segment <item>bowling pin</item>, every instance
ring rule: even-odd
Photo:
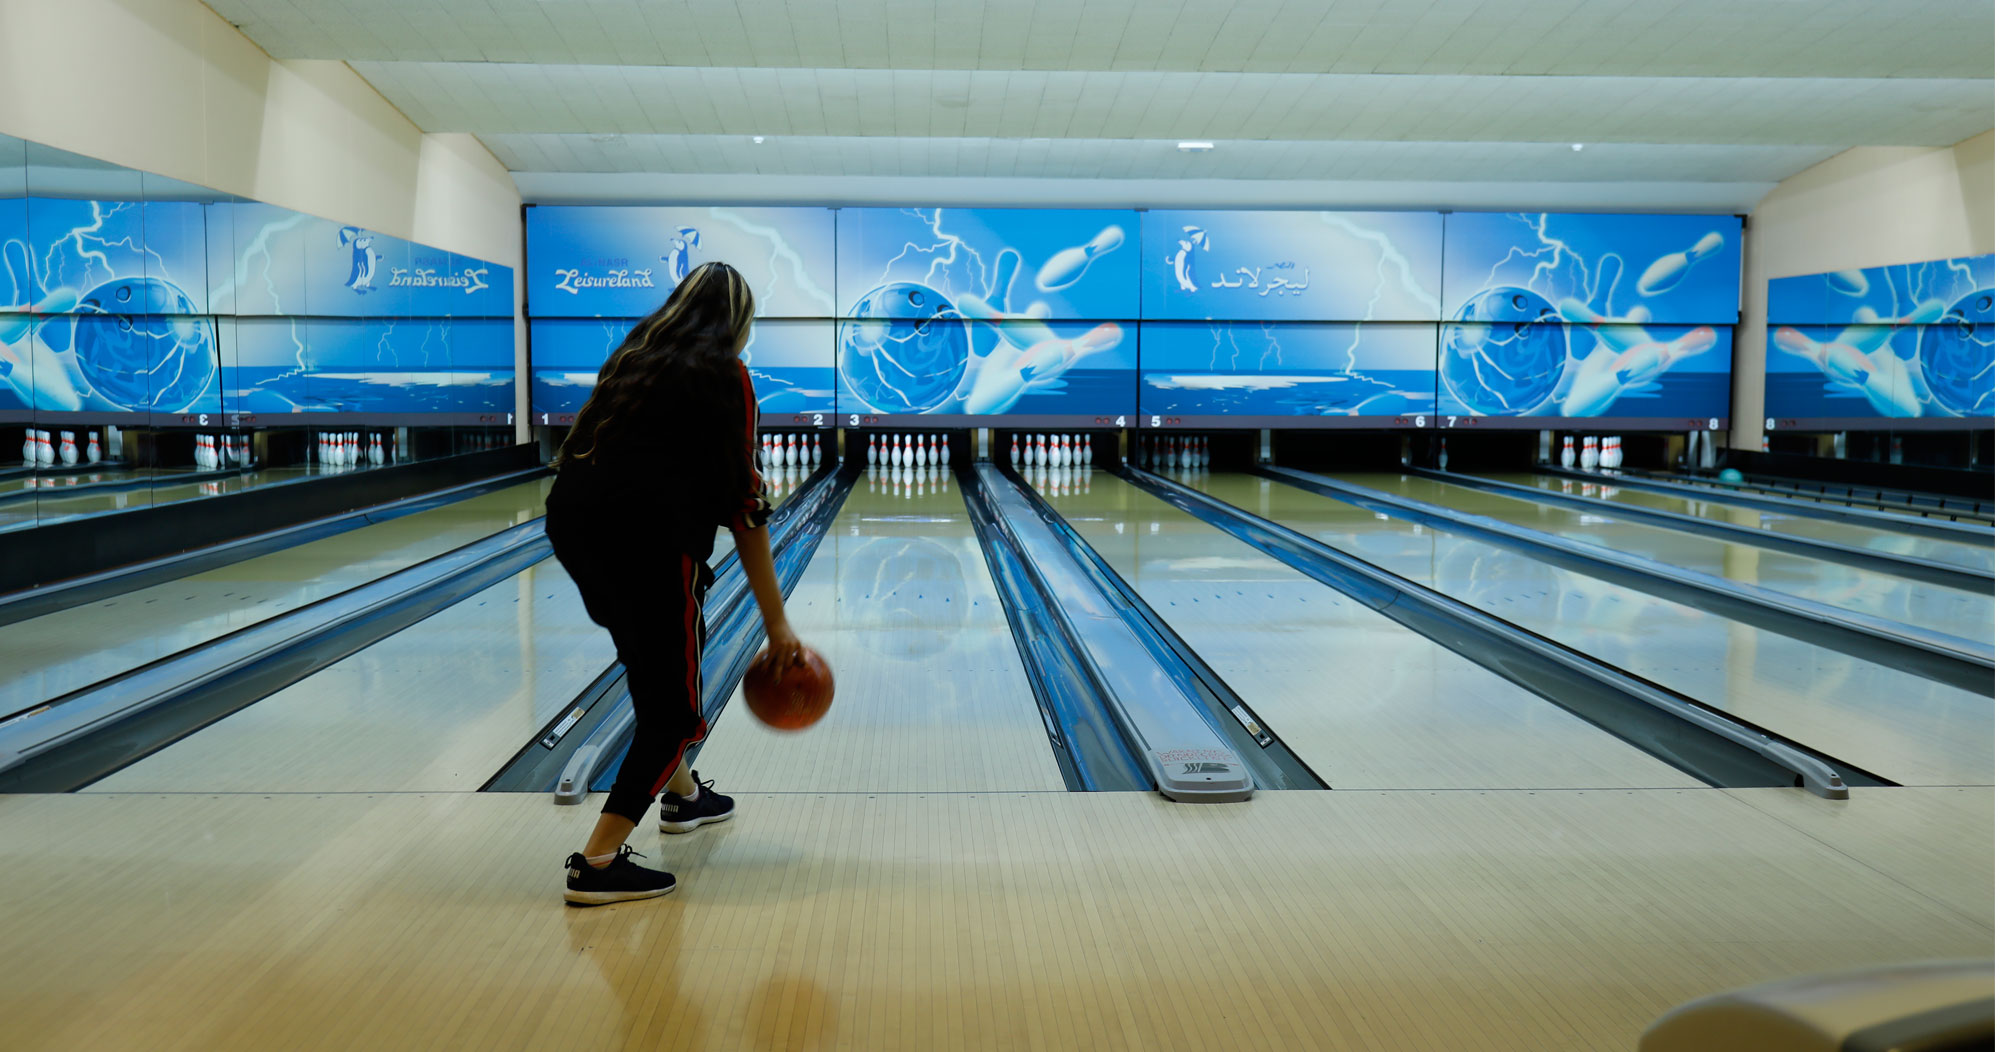
[[[1049,435],[1044,434],[1037,434],[1036,466],[1042,468],[1052,466],[1053,458]]]
[[[865,456],[865,462],[867,466],[872,467],[877,464],[878,454],[876,436],[871,433],[869,438]]]
[[[1564,435],[1562,439],[1562,446],[1559,461],[1562,468],[1572,468],[1576,462],[1576,452],[1574,446],[1574,437],[1570,435]]]
[[[948,435],[940,435],[939,440],[938,451],[940,468],[948,468],[950,463],[951,446]]]
[[[819,435],[815,434],[812,438],[810,445],[810,464],[815,467],[819,464],[822,457],[822,443]]]
[[[1094,455],[1092,444],[1091,435],[1085,434],[1083,441],[1083,461],[1086,466],[1094,466]]]
[[[1696,263],[1715,254],[1725,243],[1722,233],[1710,232],[1702,237],[1688,251],[1669,254],[1660,258],[1650,265],[1637,281],[1636,288],[1641,295],[1650,296],[1666,292],[1676,287]]]
[[[44,466],[50,466],[55,463],[56,457],[53,434],[47,430],[41,430],[39,434],[38,463]]]
[[[1198,466],[1205,468],[1209,466],[1210,462],[1210,455],[1208,439],[1204,434],[1199,441],[1199,457]]]
[[[1017,469],[1021,466],[1021,456],[1019,446],[1019,439],[1018,434],[1010,436],[1010,448],[1009,452],[1010,464]]]
[[[1581,456],[1581,466],[1585,471],[1596,470],[1599,464],[1599,452],[1597,440],[1594,436],[1585,436],[1583,440],[1584,445]]]
[[[1124,239],[1123,227],[1112,225],[1105,228],[1083,245],[1064,249],[1052,255],[1036,274],[1036,285],[1041,291],[1052,292],[1066,288],[1080,280],[1094,259],[1121,246]]]
[[[937,434],[930,434],[925,437],[925,461],[927,466],[934,467],[938,465]]]
[[[98,464],[101,459],[101,449],[99,436],[96,431],[90,431],[88,435],[85,456],[88,464]]]
[[[1052,449],[1054,465],[1059,469],[1067,467],[1069,463],[1068,435],[1057,435]]]
[[[61,436],[60,459],[65,466],[77,464],[78,452],[73,431],[62,431]]]
[[[1618,436],[1612,436],[1609,438],[1611,453],[1610,461],[1608,467],[1614,470],[1618,469],[1622,463],[1622,438]]]
[[[24,429],[24,436],[21,449],[22,455],[22,462],[24,466],[32,466],[36,461],[36,434],[35,429]]]

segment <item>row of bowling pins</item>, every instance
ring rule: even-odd
[[[1560,457],[1561,466],[1567,468],[1580,466],[1583,470],[1616,469],[1622,467],[1622,436],[1605,436],[1601,443],[1597,436],[1583,436],[1580,454],[1575,444],[1575,436],[1564,435]]]
[[[952,473],[943,466],[925,464],[916,466],[890,467],[869,466],[865,472],[869,493],[899,496],[907,499],[927,496],[934,492],[942,493],[949,490]]]
[[[802,435],[798,433],[786,433],[781,436],[769,434],[763,435],[759,450],[760,468],[765,470],[787,466],[817,466],[821,457],[821,443],[816,435]]]
[[[931,433],[915,435],[908,434],[879,436],[871,433],[865,456],[867,466],[886,466],[891,468],[948,466],[950,462],[950,442],[944,434]]]
[[[194,459],[197,469],[212,470],[233,466],[247,466],[252,458],[249,435],[226,435],[196,434]]]
[[[320,432],[315,451],[315,462],[328,467],[349,467],[365,461],[372,465],[381,465],[394,458],[394,437],[374,432]]]
[[[1032,434],[1024,436],[1016,434],[1010,442],[1009,461],[1013,467],[1056,467],[1085,466],[1095,463],[1091,435],[1062,435]],[[1025,450],[1021,441],[1026,437]]]
[[[1210,462],[1210,452],[1206,436],[1165,436],[1141,435],[1138,440],[1136,461],[1141,467],[1149,469],[1208,467]]]
[[[91,464],[99,463],[104,458],[104,449],[96,430],[89,431],[83,449],[79,449],[76,432],[67,430],[54,433],[47,430],[30,429],[25,432],[22,448],[22,462],[24,466],[51,466],[58,462],[68,466],[83,462]]]

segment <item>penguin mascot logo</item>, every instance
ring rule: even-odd
[[[372,284],[377,264],[381,257],[372,248],[373,236],[362,228],[350,226],[341,228],[339,235],[341,246],[351,250],[351,267],[346,286],[358,294],[365,294],[375,290]]]
[[[687,276],[691,268],[691,250],[700,246],[700,235],[697,228],[685,227],[678,229],[678,236],[670,238],[670,253],[659,258],[668,265],[670,287],[676,285]]]

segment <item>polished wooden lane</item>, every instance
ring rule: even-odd
[[[540,515],[549,480],[541,479],[379,523],[4,627],[9,644],[0,653],[0,712],[13,712],[377,578]]]
[[[1841,544],[1861,550],[1903,555],[1988,571],[1995,568],[1995,551],[1993,547],[1901,532],[1861,524],[1782,513],[1770,509],[1722,503],[1704,498],[1701,489],[1689,489],[1685,497],[1616,485],[1611,479],[1598,484],[1544,475],[1502,474],[1493,476],[1497,480],[1575,496],[1593,497],[1612,503],[1663,510],[1781,534]]]
[[[1722,988],[1851,965],[1992,952],[1993,793],[1986,789],[1863,789],[1841,804],[1786,790],[1268,792],[1243,805],[1174,805],[1150,794],[746,793],[735,821],[683,838],[641,832],[638,846],[679,873],[683,888],[667,899],[582,911],[559,904],[560,858],[576,844],[580,810],[525,794],[80,795],[0,798],[0,958],[15,963],[0,991],[9,1047],[25,1049],[1133,1049],[1608,1050],[1633,1048],[1640,1030],[1670,1006]],[[1915,819],[1932,853],[1903,866],[1879,854],[1908,840]]]
[[[548,559],[314,674],[89,787],[92,792],[365,792],[476,790],[617,659],[608,634],[590,622],[576,588],[556,560]],[[719,534],[717,560],[731,549],[730,537]]]
[[[739,689],[696,760],[704,778],[716,778],[723,791],[837,791],[898,792],[1060,790],[1064,787],[1032,692],[955,480],[942,471],[904,487],[885,470],[859,479],[787,603],[788,615],[800,637],[826,657],[835,675],[837,695],[828,717],[805,733],[773,732],[746,715]]]
[[[1256,477],[1219,473],[1189,478],[1190,483],[1224,500],[1722,710],[1903,784],[1992,785],[1994,776],[1994,699],[1953,688],[1546,564],[1470,538],[1424,527]]]
[[[308,792],[476,790],[616,658],[609,636],[589,621],[576,590],[560,566],[551,558],[350,656],[92,785],[91,792]]]
[[[1990,642],[1994,632],[1994,597],[1797,555],[1654,526],[1447,484],[1423,477],[1394,474],[1353,474],[1341,476],[1343,481],[1444,506],[1732,580],[1977,641]]]
[[[1693,786],[1701,783],[1265,554],[1107,473],[1073,473],[1040,488],[1071,525],[1324,781],[1336,788],[1507,788]]]

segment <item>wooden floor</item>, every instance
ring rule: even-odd
[[[1866,962],[1991,954],[1993,790],[1894,788],[1832,804],[1792,790],[1376,791],[1266,793],[1243,805],[1177,805],[1143,794],[802,793],[744,795],[736,821],[677,839],[642,831],[636,845],[681,874],[682,891],[667,899],[585,911],[560,905],[560,858],[578,843],[596,807],[556,808],[545,796],[486,794],[94,794],[0,798],[0,952],[6,1047],[17,1049],[1522,1049],[1628,1050],[1647,1023],[1672,1005],[1723,987]]]

